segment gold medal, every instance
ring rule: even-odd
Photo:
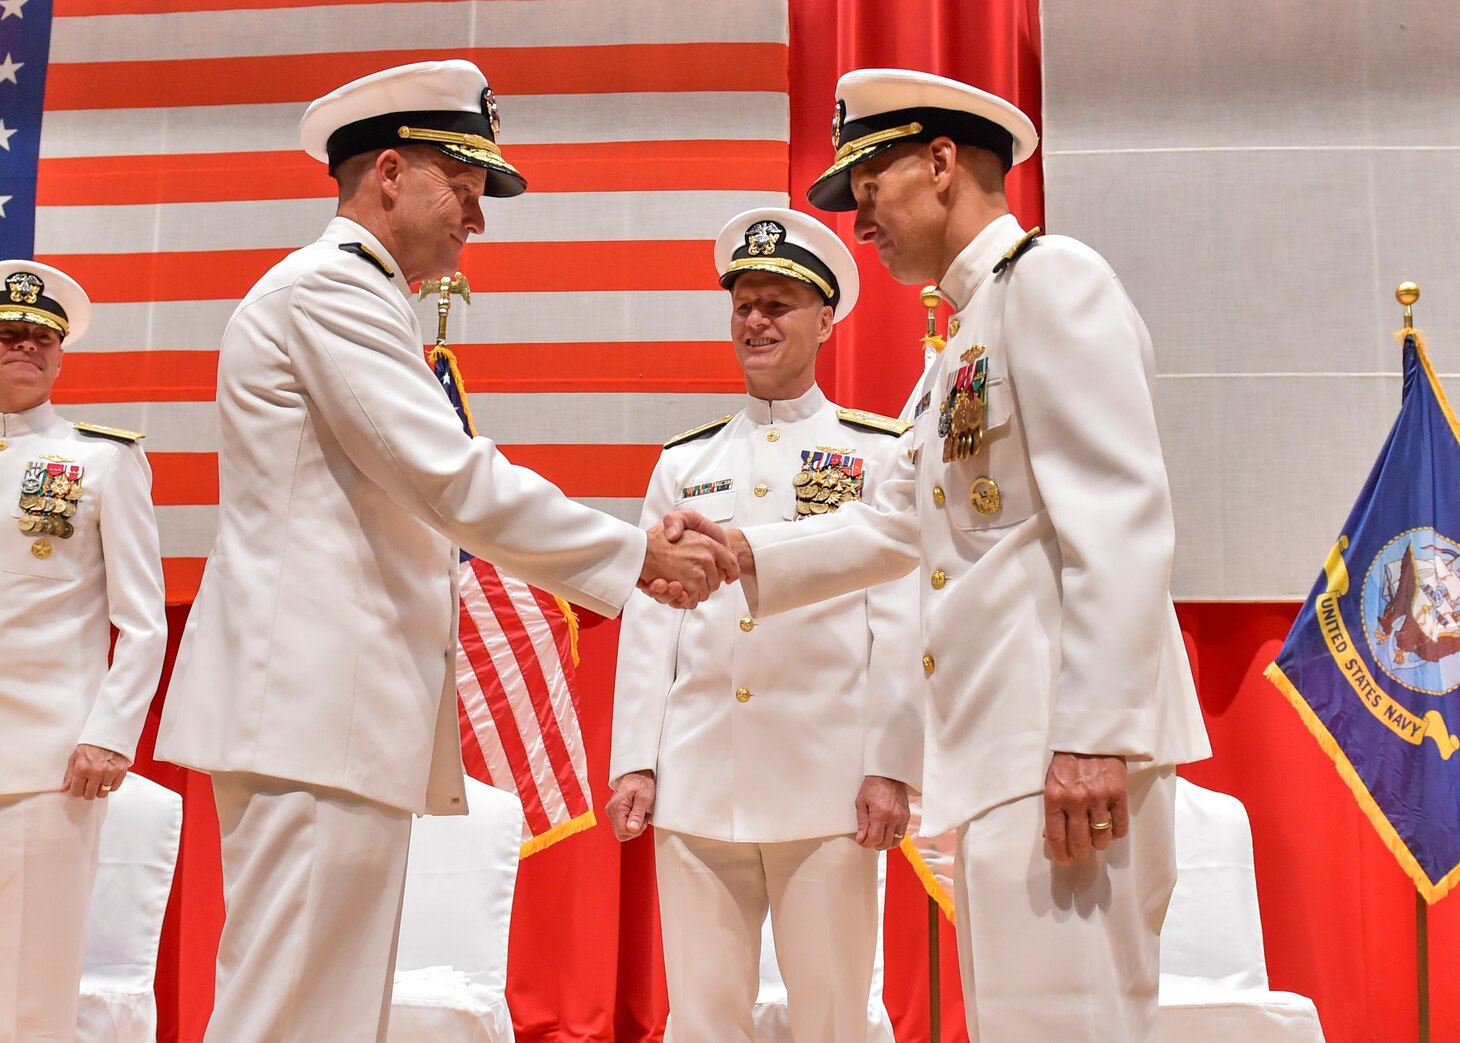
[[[996,482],[986,476],[981,476],[974,481],[970,490],[970,501],[975,510],[986,516],[993,515],[1000,510],[1002,501],[1001,492]]]
[[[48,539],[41,538],[35,540],[31,546],[31,554],[38,559],[45,559],[51,556],[53,549],[51,544]]]
[[[74,525],[70,522],[63,519],[56,519],[57,530],[56,535],[64,539],[70,539],[74,534]]]

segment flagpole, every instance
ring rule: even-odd
[[[940,926],[942,911],[931,891],[928,895],[928,954],[929,988],[928,992],[930,1043],[940,1043],[941,1033],[941,991]],[[931,347],[940,352],[945,345],[945,339],[937,336],[937,310],[944,298],[935,283],[921,288],[920,301],[927,310],[926,327],[922,343],[925,347]]]
[[[1415,894],[1416,918],[1417,994],[1418,1010],[1418,1043],[1430,1043],[1431,1036],[1428,925],[1428,904],[1417,888]],[[1420,297],[1420,290],[1417,284],[1411,281],[1400,282],[1395,292],[1396,299],[1404,308],[1404,332],[1414,330],[1413,307]]]
[[[928,954],[929,972],[929,997],[930,1037],[931,1043],[939,1043],[941,1034],[941,993],[940,970],[940,928],[941,910],[935,898],[930,894],[928,898],[928,910],[929,946]]]

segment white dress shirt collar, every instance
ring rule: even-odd
[[[1024,234],[1017,219],[1010,214],[1004,214],[985,226],[966,247],[961,250],[939,282],[939,289],[958,312],[967,307],[979,285],[1003,256]]]
[[[0,413],[0,436],[9,437],[17,437],[30,434],[43,434],[58,426],[65,426],[65,422],[58,414],[49,400],[30,409],[15,413]]]
[[[757,424],[788,423],[807,419],[826,406],[827,400],[818,385],[813,382],[810,388],[800,396],[793,399],[771,401],[748,396],[744,412],[749,420]]]

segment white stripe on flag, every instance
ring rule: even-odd
[[[99,254],[266,249],[293,249],[313,241],[334,214],[337,205],[333,197],[277,200],[93,206],[37,207],[35,252],[39,254]],[[713,238],[725,221],[744,209],[784,205],[785,194],[756,192],[678,191],[613,193],[610,207],[603,193],[530,193],[510,199],[483,199],[486,233],[470,240],[490,243],[703,240],[705,286],[714,286]]]
[[[227,33],[217,32],[225,11],[65,17],[54,19],[52,62],[105,62],[117,60],[117,39],[128,39],[127,59],[148,61],[318,52],[323,40],[334,51],[373,51],[388,41],[391,50],[430,50],[490,47],[567,47],[626,44],[786,41],[785,0],[739,0],[726,4],[700,5],[677,0],[557,0],[548,4],[515,0],[471,3],[392,3],[227,11]]]
[[[512,145],[523,144],[674,140],[787,140],[789,128],[788,98],[783,92],[661,92],[590,95],[527,95],[502,98],[501,103],[509,121],[501,145],[510,160]],[[271,151],[299,151],[298,124],[308,102],[251,105],[201,105],[166,108],[49,111],[44,117],[40,149],[41,160],[50,158]],[[249,128],[246,137],[240,137],[239,127]]]
[[[468,395],[479,433],[505,445],[510,457],[510,445],[658,445],[681,431],[742,408],[745,396],[728,394],[486,393]],[[88,422],[146,432],[143,448],[150,452],[217,452],[219,444],[219,424],[214,401],[198,402],[79,402],[66,405],[63,411]]]
[[[450,319],[451,344],[528,344],[708,341],[727,342],[729,330],[728,296],[707,279],[713,289],[677,291],[612,291],[495,293],[474,287],[470,306],[454,306]],[[238,301],[222,300],[107,303],[94,306],[92,330],[74,352],[217,350],[225,327]],[[430,300],[413,302],[423,332],[436,330],[436,305]]]

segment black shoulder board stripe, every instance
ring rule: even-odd
[[[394,273],[388,265],[370,248],[359,242],[339,243],[339,250],[356,255],[369,263],[389,279],[393,279]]]
[[[1027,250],[1042,233],[1042,227],[1036,226],[1028,232],[1006,252],[1000,260],[995,265],[992,270],[994,274],[998,274],[1011,265]]]
[[[857,428],[900,436],[912,427],[910,423],[867,411],[843,408],[839,408],[837,412],[838,419],[844,423]]]
[[[728,414],[720,418],[683,432],[665,442],[663,447],[666,449],[689,442],[701,437],[717,432],[733,418],[734,414]]]
[[[144,433],[82,422],[74,422],[73,427],[82,434],[130,444],[138,442],[145,437]]]

